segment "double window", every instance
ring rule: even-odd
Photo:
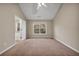
[[[46,23],[34,23],[33,26],[33,33],[36,34],[46,34],[47,32],[47,28]]]

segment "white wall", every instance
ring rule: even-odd
[[[17,4],[0,4],[0,52],[1,52],[7,48],[15,43],[15,15],[23,19],[25,19],[20,9]]]
[[[56,36],[54,36],[56,40],[62,41],[63,42],[67,45],[73,48],[78,51],[79,51],[79,4],[63,4],[63,6],[62,6],[54,20],[54,35]]]

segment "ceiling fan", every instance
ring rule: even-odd
[[[38,9],[43,6],[46,7],[48,6],[44,3],[37,3],[37,9]]]
[[[33,6],[35,6],[34,10],[32,10],[33,12],[31,13],[36,14],[38,14],[36,13],[40,11],[38,10],[42,7],[49,7],[45,4],[47,3],[36,3],[36,6],[34,3]]]

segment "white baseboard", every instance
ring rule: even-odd
[[[55,39],[66,46],[76,52],[79,53],[79,50],[76,49],[70,46],[62,41]]]
[[[16,43],[12,45],[7,48],[1,52],[0,51],[0,55],[10,49],[14,46],[15,46]]]

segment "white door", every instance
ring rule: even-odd
[[[26,39],[26,21],[16,16],[15,17],[15,40],[22,40]]]
[[[21,29],[21,38],[22,40],[26,39],[26,21],[24,20],[22,20]]]
[[[21,25],[21,19],[19,17],[15,16],[15,40],[20,40],[20,35],[21,31],[20,33]]]

